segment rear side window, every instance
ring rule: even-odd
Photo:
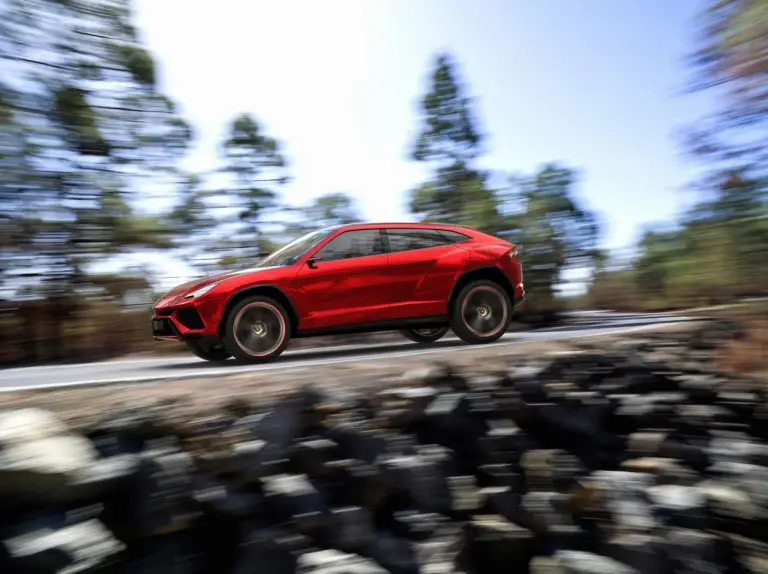
[[[386,231],[391,252],[399,252],[430,248],[447,245],[458,242],[459,240],[443,234],[447,232],[430,229],[409,229],[387,229]],[[468,239],[460,234],[454,234],[462,237],[462,241]]]
[[[459,243],[470,239],[470,237],[458,232],[446,230],[439,230],[439,233],[446,239],[449,244],[455,243]]]

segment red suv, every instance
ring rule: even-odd
[[[516,245],[463,226],[406,223],[337,225],[306,234],[270,255],[253,268],[196,280],[176,287],[155,304],[152,325],[155,340],[181,340],[201,359],[220,362],[233,356],[243,362],[264,362],[280,355],[291,338],[391,330],[399,330],[406,338],[421,343],[435,342],[450,330],[468,343],[487,343],[499,339],[508,328],[513,307],[524,299],[523,276]]]

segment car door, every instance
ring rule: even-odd
[[[295,287],[307,312],[301,319],[301,331],[368,323],[375,323],[386,319],[390,304],[389,292],[385,287],[387,282],[387,255],[383,247],[383,236],[379,229],[345,230],[322,246],[299,271],[295,279]]]
[[[394,228],[387,227],[385,231],[390,252],[388,265],[393,296],[392,307],[389,315],[394,319],[445,315],[447,301],[454,281],[460,269],[464,267],[469,258],[469,252],[459,248],[456,244],[470,238],[454,232],[444,233],[436,229],[408,228]]]

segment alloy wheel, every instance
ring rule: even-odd
[[[420,336],[425,337],[431,337],[436,335],[445,329],[444,327],[436,327],[432,328],[417,328],[413,329],[413,332]]]
[[[233,323],[233,337],[235,342],[242,351],[251,357],[264,357],[275,351],[284,341],[286,334],[286,323],[280,311],[268,302],[262,301],[255,301],[246,305],[238,311]]]
[[[489,337],[498,333],[506,324],[509,311],[504,297],[498,290],[486,285],[479,285],[472,288],[464,297],[461,307],[461,314],[462,320],[467,329],[476,337]]]

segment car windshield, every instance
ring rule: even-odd
[[[254,268],[291,265],[304,255],[307,251],[316,245],[336,228],[330,227],[308,233],[289,243],[268,256],[259,262]]]

